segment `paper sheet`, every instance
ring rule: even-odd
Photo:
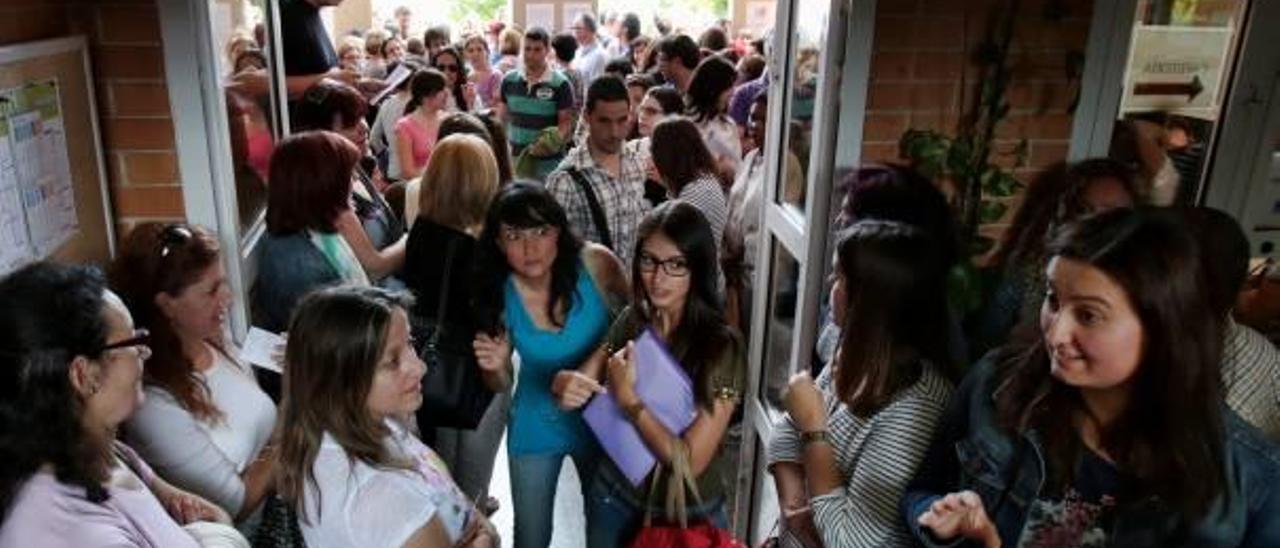
[[[286,338],[257,327],[250,327],[240,352],[239,360],[282,374],[284,373],[282,360],[284,355]]]

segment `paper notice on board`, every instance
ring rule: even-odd
[[[20,190],[17,179],[16,167],[9,143],[7,96],[0,95],[3,99],[0,103],[0,273],[9,272],[34,259],[27,231]]]
[[[1234,30],[1230,27],[1178,27],[1138,25],[1134,30],[1126,72],[1124,94],[1121,107],[1121,115],[1131,112],[1162,111],[1208,120],[1215,120],[1220,112],[1221,89],[1225,79]]]
[[[526,3],[525,19],[526,19],[525,27],[528,28],[540,27],[549,32],[554,32],[555,28],[555,5],[552,4]]]
[[[74,190],[56,80],[48,80],[2,92],[14,102],[16,112],[7,117],[7,137],[22,208],[25,214],[26,230],[34,254],[40,258],[49,255],[74,236],[78,229]]]

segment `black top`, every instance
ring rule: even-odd
[[[476,239],[462,232],[436,223],[420,215],[415,222],[408,238],[403,274],[403,280],[415,297],[413,314],[420,318],[436,319],[444,273],[446,254],[450,242],[454,240],[454,253],[449,280],[448,299],[444,322],[452,327],[472,332],[476,324],[472,299],[473,273],[473,259],[477,243]]]
[[[319,14],[319,9],[306,0],[281,0],[280,7],[282,47],[286,75],[291,76],[317,74],[325,73],[338,64],[337,55]]]

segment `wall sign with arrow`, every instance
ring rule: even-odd
[[[1126,71],[1125,92],[1121,106],[1121,116],[1135,112],[1164,111],[1207,120],[1216,120],[1220,110],[1222,84],[1229,71],[1230,57],[1235,35],[1233,27],[1187,27],[1149,26],[1140,24],[1134,29]]]

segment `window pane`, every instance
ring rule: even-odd
[[[263,43],[265,39],[263,0],[209,0],[214,44],[222,48],[216,55],[217,73],[222,79],[227,113],[232,165],[238,208],[239,237],[265,214],[267,172],[276,135],[272,123],[269,78],[269,57]]]
[[[830,3],[822,0],[806,0],[797,3],[795,16],[795,32],[793,38],[795,57],[792,61],[794,84],[788,99],[790,103],[790,118],[784,130],[787,134],[787,154],[784,158],[777,190],[778,203],[791,205],[802,211],[806,208],[805,186],[809,170],[810,153],[812,149],[814,112],[818,91],[822,86],[822,66],[821,43],[826,33]]]
[[[772,264],[765,332],[763,374],[760,397],[766,408],[781,411],[783,407],[783,397],[791,372],[790,353],[796,325],[795,319],[798,300],[799,262],[775,239],[770,236]]]
[[[1226,98],[1227,85],[1230,81],[1246,0],[1142,0],[1138,4],[1119,119],[1113,132],[1110,156],[1134,166],[1152,199],[1158,204],[1195,202],[1205,181],[1208,156]]]

